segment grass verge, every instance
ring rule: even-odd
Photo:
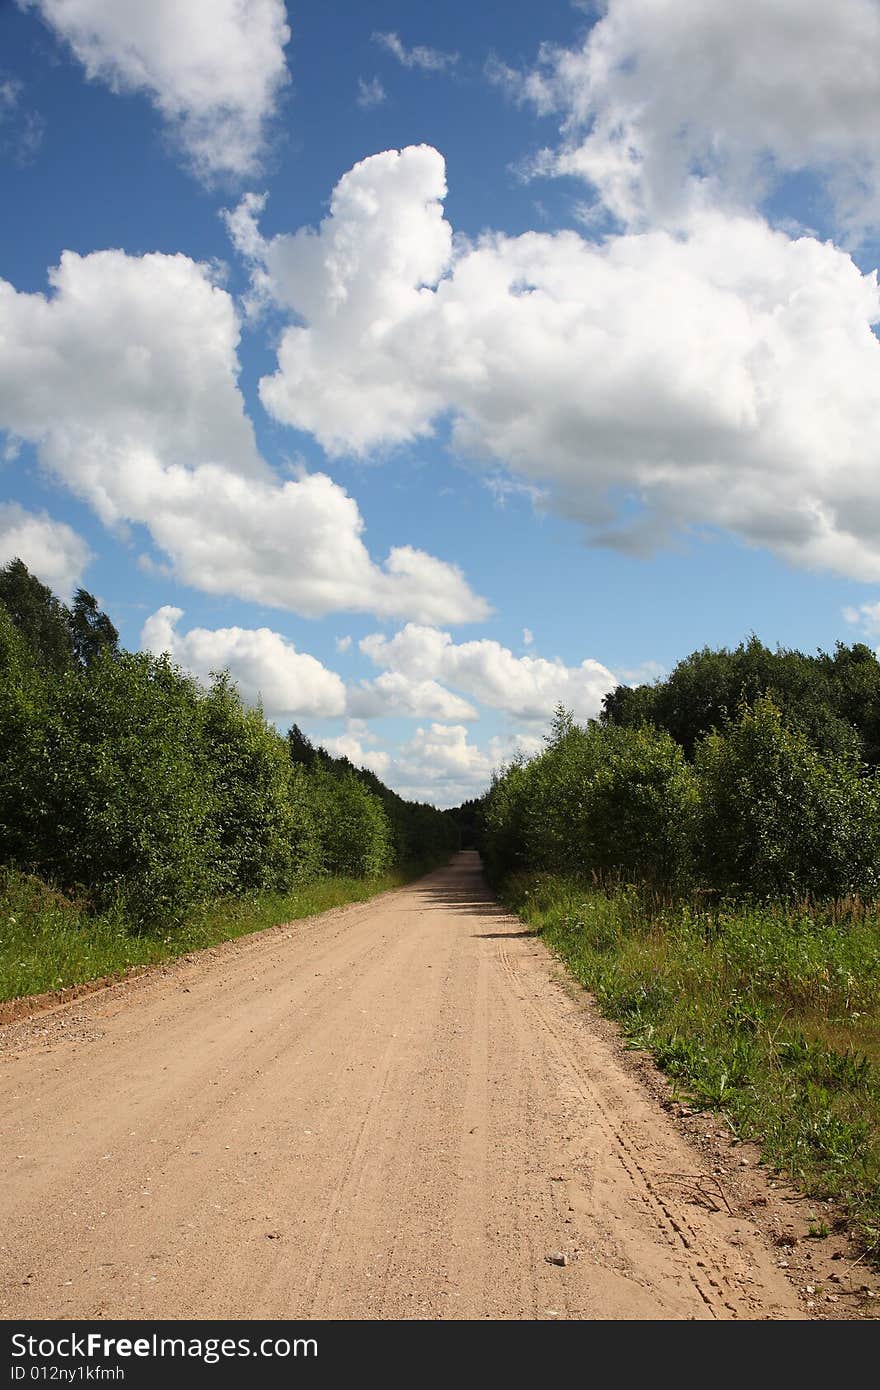
[[[178,956],[285,922],[308,917],[345,904],[362,901],[416,879],[434,866],[423,863],[397,867],[376,878],[326,877],[307,882],[284,894],[263,893],[241,898],[215,901],[192,912],[180,926],[150,931],[131,927],[120,912],[95,916],[39,880],[10,871],[0,871],[0,1001],[81,984],[100,977],[121,975],[133,968],[169,961]]]
[[[860,903],[792,906],[731,904],[708,913],[685,904],[664,903],[631,886],[610,892],[555,876],[532,874],[509,879],[501,893],[505,903],[539,934],[621,1027],[630,1044],[650,1051],[682,1097],[701,1108],[718,1109],[738,1136],[759,1142],[766,1162],[786,1173],[811,1197],[832,1198],[848,1217],[850,1227],[876,1259],[880,1253],[880,911]],[[828,1234],[819,1222],[813,1235]]]

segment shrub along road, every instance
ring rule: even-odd
[[[464,852],[449,867],[365,904],[247,937],[0,1031],[0,1118],[6,1179],[0,1199],[0,1313],[11,1317],[648,1318],[791,1318],[802,1306],[775,1253],[749,1217],[694,1198],[703,1160],[560,980],[546,949],[491,899],[475,853]]]

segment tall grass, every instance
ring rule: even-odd
[[[671,896],[632,887],[607,888],[549,874],[522,874],[506,881],[505,902],[564,960],[578,980],[595,994],[604,1011],[619,1022],[630,1043],[650,1050],[679,1090],[698,1106],[721,1110],[740,1137],[758,1140],[766,1160],[788,1174],[810,1195],[836,1199],[871,1252],[880,1253],[880,909],[853,897],[830,903],[770,904],[675,902]]]

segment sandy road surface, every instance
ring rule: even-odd
[[[749,1220],[695,1205],[669,1176],[698,1172],[699,1159],[558,982],[548,952],[492,903],[473,853],[463,853],[451,867],[375,901],[243,940],[159,974],[0,1030],[0,1313],[9,1317],[654,1318],[798,1317],[797,1297]],[[557,1252],[570,1257],[566,1266],[546,1262]]]

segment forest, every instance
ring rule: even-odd
[[[150,947],[190,949],[193,917],[222,902],[227,919],[264,923],[267,894],[281,915],[297,905],[290,899],[321,886],[321,905],[363,894],[363,885],[389,886],[447,859],[459,840],[454,819],[432,807],[403,800],[370,773],[314,747],[295,724],[284,738],[257,709],[246,708],[227,674],[220,672],[207,690],[164,657],[124,651],[113,623],[82,588],[68,607],[17,559],[0,571],[0,862],[7,910],[0,918],[0,982],[6,994],[67,983],[97,968],[82,955],[98,927],[115,944],[99,955],[108,968],[155,956]],[[61,936],[75,943],[59,964],[56,946]],[[10,963],[24,952],[27,967]]]

